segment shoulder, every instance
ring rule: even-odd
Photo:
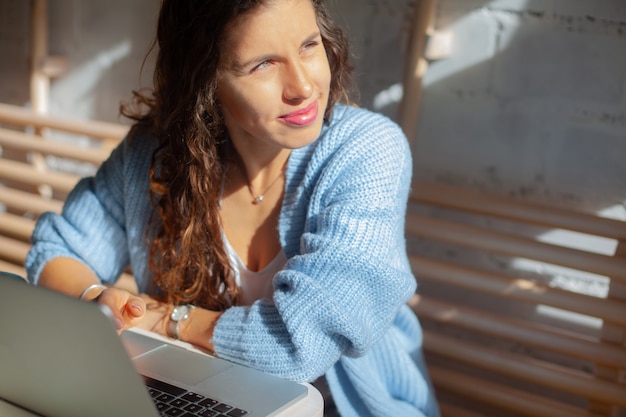
[[[387,132],[390,134],[404,136],[399,126],[393,120],[383,115],[364,108],[341,104],[337,104],[333,110],[328,126],[331,131],[337,129],[347,129],[350,131],[372,130],[378,134]]]
[[[150,131],[150,130],[140,125],[135,125],[124,140],[122,144],[126,151],[131,152],[141,152],[141,153],[154,151],[158,145],[158,140]]]
[[[158,146],[158,142],[151,133],[145,130],[136,128],[136,126],[131,129],[127,135],[116,147],[108,159],[107,163],[121,164],[125,166],[136,164],[140,160],[151,160],[153,153]]]
[[[333,111],[330,121],[324,128],[318,142],[316,151],[317,155],[323,154],[325,158],[329,158],[343,164],[349,161],[356,163],[377,164],[382,163],[386,160],[390,162],[410,161],[411,155],[407,139],[402,130],[394,121],[383,115],[366,109],[343,105],[337,105]]]
[[[379,153],[383,148],[387,153],[392,152],[408,153],[408,143],[402,129],[392,120],[384,115],[361,108],[339,104],[335,108],[328,124],[325,128],[320,139],[328,145],[339,147],[349,146],[367,152],[376,149]]]
[[[157,141],[148,133],[139,131],[131,130],[127,136],[118,144],[107,159],[99,168],[96,175],[96,184],[98,188],[107,189],[113,185],[121,189],[126,189],[129,187],[135,190],[139,185],[144,189],[149,178],[149,173],[152,160],[152,156],[157,145]]]
[[[362,191],[366,189],[373,192],[373,184],[383,185],[389,193],[394,193],[397,187],[404,187],[410,180],[412,169],[412,158],[410,148],[405,136],[399,126],[386,116],[364,109],[342,105],[335,108],[329,124],[325,126],[324,130],[305,161],[300,167],[306,171],[308,177],[315,183],[319,190],[332,191],[326,196],[339,195],[347,196],[347,189]]]

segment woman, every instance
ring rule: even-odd
[[[435,416],[438,412],[421,359],[421,329],[406,303],[416,287],[406,256],[403,228],[411,171],[410,151],[398,126],[381,116],[337,102],[347,98],[349,70],[346,42],[339,28],[330,20],[321,0],[228,0],[164,1],[156,34],[159,48],[152,95],[134,95],[148,111],[132,116],[138,122],[93,178],[82,180],[68,198],[62,215],[44,214],[38,222],[26,264],[30,280],[42,285],[111,307],[120,330],[136,326],[190,342],[221,357],[283,377],[301,381],[326,380],[341,416]],[[131,266],[140,295],[109,287],[126,267]]]

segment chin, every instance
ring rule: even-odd
[[[315,142],[319,137],[321,133],[323,120],[322,118],[320,121],[316,121],[314,124],[310,125],[303,129],[300,136],[297,141],[291,149],[296,149],[304,147],[309,145]]]

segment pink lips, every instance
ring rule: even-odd
[[[304,108],[288,114],[280,116],[279,119],[289,125],[301,127],[310,125],[317,119],[318,113],[318,103],[319,102],[315,101]]]

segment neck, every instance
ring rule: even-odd
[[[238,167],[231,175],[241,175],[243,182],[246,186],[253,204],[257,205],[262,203],[266,198],[266,194],[275,194],[276,189],[282,189],[284,185],[284,172],[286,168],[290,153],[290,149],[281,149],[277,152],[273,153],[239,153],[233,146],[233,160],[235,166]]]
[[[256,191],[264,189],[285,169],[291,152],[289,149],[281,149],[277,152],[255,153],[238,152],[238,149],[233,149],[235,158],[241,166],[245,174],[245,179]]]

